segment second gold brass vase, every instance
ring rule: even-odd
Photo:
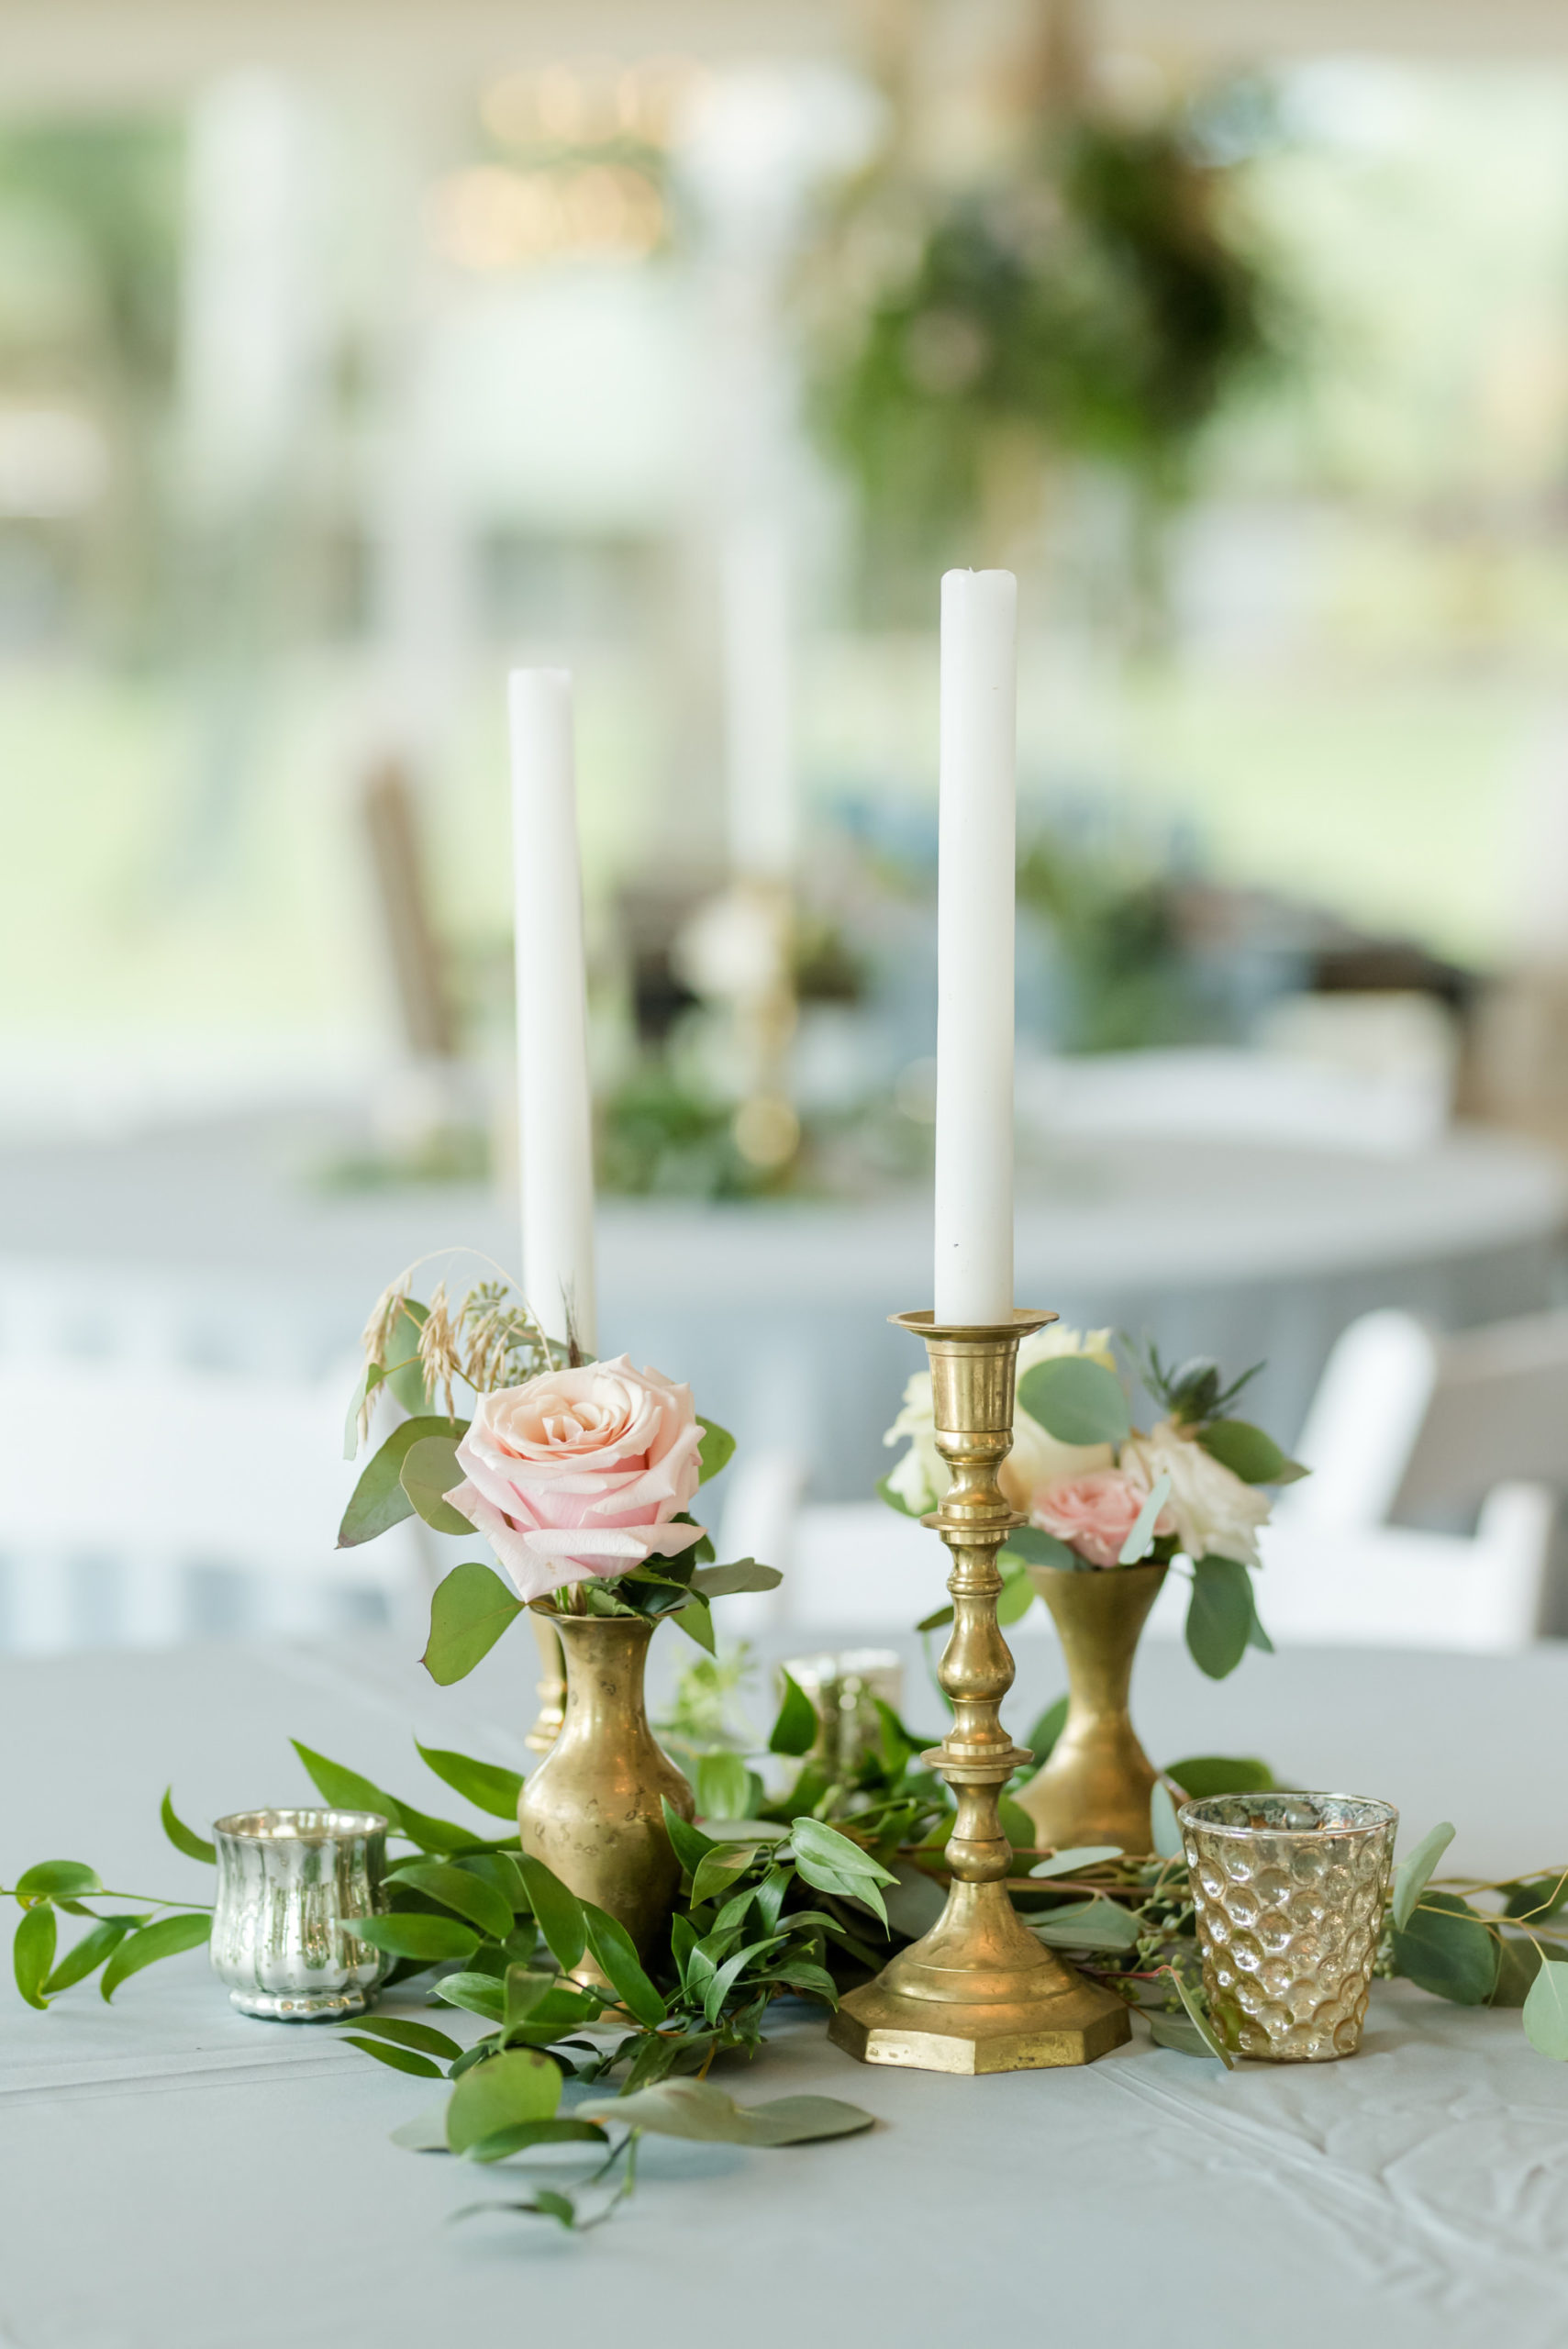
[[[1033,1565],[1029,1575],[1051,1613],[1063,1653],[1069,1685],[1068,1710],[1063,1729],[1047,1762],[1016,1798],[1035,1824],[1040,1843],[1056,1848],[1114,1844],[1129,1854],[1144,1854],[1151,1847],[1150,1799],[1157,1774],[1134,1731],[1129,1709],[1131,1675],[1139,1640],[1168,1569],[1162,1564],[1081,1571]]]
[[[563,1722],[543,1761],[526,1779],[518,1805],[522,1850],[545,1863],[570,1889],[621,1922],[644,1957],[654,1949],[666,1929],[682,1873],[663,1821],[662,1800],[687,1820],[695,1811],[691,1785],[657,1745],[648,1721],[644,1696],[645,1659],[655,1625],[641,1617],[549,1613],[565,1655],[566,1690]]]

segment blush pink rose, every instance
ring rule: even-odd
[[[700,1539],[704,1528],[670,1521],[689,1508],[699,1486],[701,1431],[689,1389],[650,1369],[636,1371],[626,1357],[544,1374],[521,1386],[484,1395],[456,1454],[467,1480],[445,1497],[486,1537],[525,1600],[586,1580],[617,1577],[654,1556],[676,1556]]]
[[[1029,1516],[1035,1526],[1065,1542],[1095,1567],[1115,1567],[1148,1495],[1129,1475],[1113,1467],[1055,1482],[1035,1492]],[[1162,1534],[1173,1531],[1168,1508],[1157,1521],[1156,1531]]]

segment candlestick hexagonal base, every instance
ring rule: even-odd
[[[887,1988],[880,1978],[846,1996],[829,2027],[829,2038],[847,2054],[865,2063],[971,2076],[1020,2069],[1082,2065],[1099,2058],[1131,2037],[1128,2009],[1119,1998],[1071,1974],[1060,1988],[999,2004],[962,2004],[905,1995]]]

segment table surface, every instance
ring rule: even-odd
[[[1041,1290],[1096,1284],[1117,1290],[1151,1281],[1236,1283],[1507,1247],[1559,1233],[1568,1219],[1568,1166],[1534,1142],[1479,1129],[1461,1130],[1407,1155],[1373,1156],[1311,1148],[1162,1138],[1065,1141],[1019,1176],[1018,1256],[1020,1281]],[[478,1183],[333,1193],[315,1179],[347,1141],[342,1122],[322,1112],[176,1127],[101,1145],[16,1145],[0,1152],[0,1204],[6,1256],[148,1265],[165,1275],[261,1272],[374,1293],[401,1263],[461,1243],[514,1263],[517,1222],[512,1200]],[[929,1277],[931,1208],[928,1183],[863,1202],[787,1200],[726,1205],[678,1199],[606,1199],[599,1205],[603,1292],[629,1308],[701,1290],[760,1304],[778,1297],[781,1260],[791,1288],[880,1306],[917,1294]]]
[[[0,1998],[0,2349],[413,2349],[437,2338],[671,2344],[722,2336],[763,2349],[895,2340],[906,2349],[948,2349],[972,2339],[1156,2340],[1175,2349],[1318,2349],[1318,2343],[1556,2349],[1568,2287],[1568,2073],[1530,2052],[1515,2014],[1465,2013],[1400,1985],[1376,1987],[1362,2055],[1322,2068],[1220,2067],[1136,2043],[1086,2070],[961,2079],[854,2066],[800,2009],[753,2069],[724,2076],[744,2100],[810,2089],[848,2097],[876,2114],[873,2134],[773,2154],[647,2140],[638,2196],[601,2230],[577,2240],[534,2220],[450,2215],[506,2192],[503,2175],[399,2150],[387,2134],[428,2102],[422,2084],[373,2065],[324,2031],[262,2024],[234,2015],[196,1953],[129,1981],[111,2009],[79,1990],[42,2015]],[[290,1734],[442,1809],[408,1740],[460,1745],[521,1765],[530,1654],[507,1642],[460,1689],[439,1692],[388,1644],[103,1654],[0,1666],[0,1881],[44,1855],[87,1858],[119,1889],[198,1898],[211,1878],[162,1842],[155,1813],[168,1778],[185,1818],[310,1798]],[[1464,1821],[1456,1859],[1506,1868],[1564,1855],[1560,1764],[1568,1649],[1501,1659],[1295,1653],[1249,1662],[1213,1689],[1177,1649],[1150,1646],[1141,1663],[1137,1709],[1153,1752],[1262,1751],[1301,1777],[1398,1800],[1412,1838],[1444,1813]],[[1011,1709],[1019,1728],[1058,1683],[1058,1661],[1029,1642]]]

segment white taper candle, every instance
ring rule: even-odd
[[[939,1323],[1001,1325],[1013,1312],[1014,914],[1016,844],[1016,579],[1010,573],[954,571],[943,576],[941,591],[938,1060],[935,1180],[935,1318]]]
[[[561,669],[513,670],[509,680],[516,927],[516,969],[523,1275],[527,1296],[547,1335],[562,1342],[573,1333],[586,1353],[596,1353],[593,1164],[581,869],[576,808],[571,674]]]

